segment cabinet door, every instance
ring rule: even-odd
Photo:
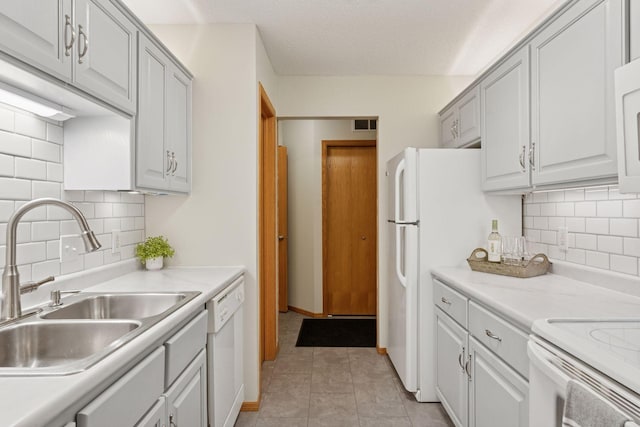
[[[444,407],[457,427],[467,426],[468,390],[468,377],[464,369],[467,349],[468,333],[451,319],[438,308],[436,308],[436,390]]]
[[[142,419],[135,424],[135,427],[166,427],[166,401],[165,397],[161,396],[153,407],[149,411],[149,412],[142,417]]]
[[[514,371],[476,340],[472,336],[469,340],[471,356],[471,372],[472,380],[470,384],[469,427],[528,427],[528,383]]]
[[[171,165],[170,156],[165,148],[165,135],[166,131],[165,118],[165,109],[167,98],[166,76],[169,72],[167,67],[168,59],[159,49],[140,33],[139,38],[139,87],[136,141],[136,185],[140,187],[164,190],[169,186],[167,182]]]
[[[529,167],[526,157],[529,147],[529,52],[526,46],[510,57],[481,82],[481,125],[482,143],[481,152],[483,187],[484,191],[521,188],[529,186]]]
[[[21,60],[67,81],[71,79],[71,71],[72,61],[70,56],[65,56],[65,43],[70,46],[72,34],[72,18],[71,0],[21,0],[17,1],[6,1],[0,2],[0,49]],[[68,18],[69,24],[65,25]]]
[[[168,390],[165,395],[167,401],[168,415],[168,425],[186,426],[193,427],[207,427],[206,362],[206,351],[203,349],[193,361]]]
[[[473,142],[481,137],[480,128],[480,87],[476,86],[471,90],[457,103],[458,115],[457,131],[458,137],[457,146],[463,146]]]
[[[440,115],[440,147],[447,148],[454,148],[456,144],[456,135],[454,127],[455,121],[457,118],[455,106],[453,106]]]
[[[174,191],[189,192],[191,187],[191,178],[190,174],[191,162],[191,79],[172,65],[169,71],[167,85],[167,91],[166,118],[168,139],[167,144],[175,157],[174,165],[171,172],[170,189]]]
[[[109,0],[76,0],[76,26],[77,36],[75,57],[74,80],[76,85],[86,91],[130,113],[135,114],[136,77],[136,27]]]
[[[617,172],[614,95],[614,69],[622,65],[623,57],[623,0],[584,0],[578,2],[559,17],[531,41],[532,80],[532,141],[535,145],[535,161],[532,177],[533,184],[546,184],[615,176]]]

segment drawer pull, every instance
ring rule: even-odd
[[[461,369],[463,373],[465,372],[465,368],[463,364],[462,360],[464,357],[465,349],[463,346],[462,350],[462,354],[461,352],[458,357],[458,362]]]
[[[502,338],[496,335],[489,330],[487,329],[485,329],[485,334],[489,337],[500,342],[502,341]]]
[[[443,296],[444,297],[441,297],[442,304],[443,303],[449,305],[453,304],[452,303],[452,302],[448,300]]]

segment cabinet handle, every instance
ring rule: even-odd
[[[523,144],[522,149],[519,158],[519,162],[522,169],[522,173],[526,171],[525,162],[526,148]]]
[[[456,121],[452,122],[450,128],[450,132],[453,138],[455,139],[455,132],[454,125],[455,127],[455,122]]]
[[[173,167],[174,158],[171,156],[171,152],[168,150],[166,150],[167,156],[167,168],[165,172],[167,176],[168,175],[169,175]]]
[[[499,341],[497,342],[502,342],[502,338],[501,337],[496,335],[489,330],[490,329],[485,329],[485,334],[489,337],[493,339]]]
[[[442,297],[441,298],[442,303],[449,305],[453,304],[450,302],[452,301],[447,300],[444,296]]]
[[[170,427],[177,427],[177,423],[176,425],[173,420],[174,420],[174,415],[172,414],[170,414],[169,419]]]
[[[465,351],[465,347],[462,348],[462,353],[459,354],[458,358],[458,362],[462,372],[463,373],[465,372],[465,368],[462,361],[464,358]]]
[[[531,147],[529,150],[529,162],[532,170],[535,170],[535,145],[534,141],[531,145]]]
[[[172,158],[174,166],[173,167],[171,173],[172,176],[175,176],[175,172],[176,172],[178,166],[178,162],[175,157],[175,152],[172,152]]]
[[[76,36],[75,30],[72,24],[70,16],[65,14],[65,27],[64,34],[65,52],[65,56],[70,56]],[[69,42],[68,38],[70,28],[71,39]]]
[[[78,25],[78,42],[79,40],[78,49],[78,63],[81,64],[83,63],[83,57],[86,55],[88,48],[89,41],[87,35],[84,31],[82,25]],[[82,51],[80,46],[82,43]],[[83,39],[81,43],[79,42]]]
[[[465,364],[464,369],[468,377],[468,381],[470,382],[472,381],[471,372],[471,358],[472,358],[471,354],[469,354],[468,359]]]

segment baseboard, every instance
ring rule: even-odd
[[[246,401],[242,403],[240,410],[242,412],[255,412],[259,410],[260,404],[260,400],[253,402],[248,402]]]
[[[387,349],[383,347],[376,347],[377,353],[381,355],[387,355]]]
[[[321,318],[325,316],[321,313],[313,313],[309,311],[292,306],[288,306],[288,309],[296,313],[310,317],[315,318]]]

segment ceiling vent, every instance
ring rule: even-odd
[[[353,131],[376,131],[377,127],[377,120],[375,119],[356,119],[354,120],[353,121]]]

